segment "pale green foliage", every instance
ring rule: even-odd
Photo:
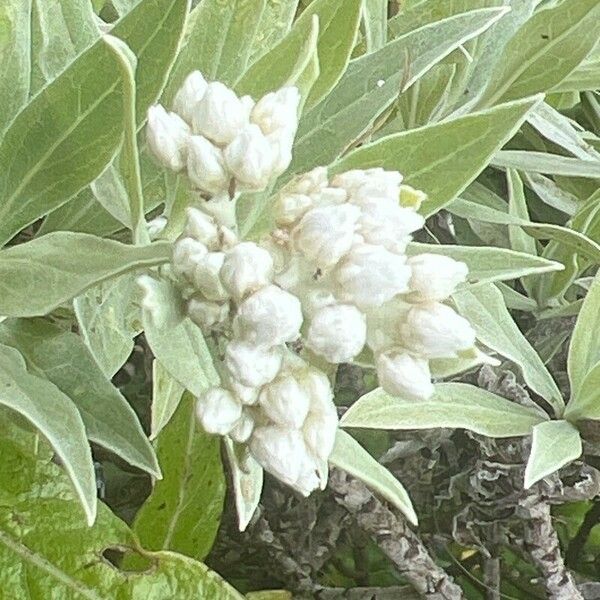
[[[210,552],[223,511],[226,480],[222,456],[227,460],[240,530],[248,527],[261,499],[264,472],[242,445],[205,434],[196,420],[193,397],[218,384],[222,347],[187,318],[184,301],[167,267],[189,205],[198,200],[182,176],[161,170],[145,145],[144,126],[148,106],[160,100],[169,110],[178,87],[193,69],[256,99],[284,85],[297,85],[303,99],[291,166],[263,192],[242,195],[235,208],[240,236],[257,240],[274,226],[273,204],[279,190],[295,176],[322,165],[332,174],[355,168],[381,167],[402,172],[405,183],[428,194],[419,211],[429,220],[406,254],[438,253],[467,263],[469,274],[450,301],[476,330],[479,348],[462,356],[431,361],[436,393],[425,403],[390,397],[379,388],[343,404],[341,427],[389,430],[465,429],[490,438],[533,437],[524,485],[530,486],[582,455],[583,421],[600,419],[600,281],[596,273],[600,260],[600,45],[599,0],[405,0],[399,15],[389,20],[387,0],[110,0],[4,0],[0,7],[0,246],[0,430],[0,589],[16,598],[241,598],[240,594],[201,563]],[[152,476],[153,490],[138,510],[131,530],[98,501],[90,442]],[[364,482],[416,524],[417,516],[404,485],[374,457],[374,449],[340,428],[330,463]],[[499,365],[498,356],[508,360],[540,406],[520,404],[456,379],[486,363]],[[568,352],[569,400],[554,381],[551,359],[563,346],[569,333],[534,344],[527,328],[539,320],[578,315]],[[139,377],[153,377],[139,399],[119,381],[134,363],[136,346],[153,352]],[[152,561],[152,569],[127,573],[108,564],[101,552],[112,547],[133,548],[124,565],[139,565],[141,556]],[[169,224],[151,243],[146,221],[163,212]],[[367,351],[356,361],[367,370],[374,364]]]

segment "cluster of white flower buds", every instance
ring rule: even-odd
[[[407,257],[406,250],[412,234],[423,226],[424,220],[416,211],[424,197],[423,193],[403,184],[401,174],[380,169],[355,170],[334,176],[329,182],[325,168],[318,168],[288,185],[278,196],[275,219],[278,228],[273,232],[269,245],[276,262],[275,282],[301,299],[304,317],[303,342],[308,349],[329,363],[360,362],[360,353],[372,353],[381,387],[392,395],[408,399],[428,399],[433,393],[429,364],[432,358],[453,358],[474,346],[475,334],[469,323],[444,302],[467,276],[467,265],[444,256],[428,254]]]
[[[298,123],[299,91],[294,87],[285,87],[275,92],[268,93],[256,102],[249,96],[238,97],[235,92],[221,82],[215,81],[208,83],[199,71],[194,71],[186,79],[174,98],[173,111],[169,112],[161,105],[152,106],[148,112],[147,142],[150,149],[164,166],[176,172],[186,171],[194,189],[212,196],[249,191],[263,190],[271,180],[283,172],[290,165],[292,146]]]
[[[273,283],[274,267],[272,255],[254,242],[238,241],[234,233],[200,210],[190,207],[185,230],[174,246],[172,267],[180,282],[190,318],[206,332],[218,329],[227,340],[223,354],[221,386],[209,389],[197,402],[198,417],[207,432],[229,436],[238,443],[245,443],[256,460],[267,470],[305,495],[327,482],[327,458],[333,447],[338,420],[330,384],[326,375],[297,356],[285,345],[298,339],[303,321],[300,301],[297,297]]]

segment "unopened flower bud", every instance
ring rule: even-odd
[[[294,246],[307,258],[319,266],[330,267],[337,263],[350,249],[352,245],[357,222],[360,215],[360,208],[348,204],[323,207],[313,209],[307,212],[293,231],[293,238]]]
[[[238,302],[247,295],[269,284],[273,273],[273,260],[270,253],[253,242],[242,242],[235,246],[226,254],[220,274],[224,286]]]
[[[251,453],[263,468],[285,483],[306,496],[319,486],[319,480],[316,474],[316,465],[309,455],[301,431],[283,428],[276,426],[262,426],[255,429],[249,441]]]
[[[188,175],[193,185],[203,191],[216,194],[228,189],[230,177],[226,167],[222,151],[211,143],[208,139],[200,135],[190,136],[188,143],[188,154],[187,163]]]
[[[186,164],[187,144],[190,133],[188,125],[176,113],[169,113],[160,105],[150,106],[148,111],[147,142],[150,149],[153,153],[164,166],[176,172],[181,171]]]
[[[194,112],[197,105],[202,99],[207,88],[207,83],[200,71],[192,71],[186,78],[175,96],[173,103],[173,110],[181,116],[188,124],[192,124]]]
[[[359,354],[364,346],[366,338],[366,318],[355,306],[338,304],[324,307],[315,314],[310,324],[306,339],[306,346],[317,354],[324,357],[329,363],[342,363],[350,361]]]
[[[230,341],[226,349],[224,363],[231,377],[247,387],[259,387],[273,380],[279,371],[282,361],[281,352],[277,349],[265,349],[248,343],[237,341]]]
[[[271,382],[263,387],[259,396],[259,403],[267,417],[275,423],[284,427],[300,428],[307,416],[310,406],[309,390],[305,389],[302,384],[302,380],[297,378],[293,372],[282,371],[282,373]]]
[[[203,211],[193,207],[189,207],[186,211],[187,219],[184,230],[184,234],[204,244],[210,250],[217,250],[219,245],[219,234],[217,226],[214,219]]]
[[[336,270],[336,279],[339,286],[339,294],[341,298],[362,308],[379,306],[396,295],[408,291],[408,283],[411,273],[410,269],[406,264],[404,256],[394,254],[383,247],[366,244],[359,244],[341,261]]]
[[[227,385],[228,387],[240,401],[244,405],[250,406],[257,403],[259,394],[261,388],[257,387],[246,386],[242,384],[234,378],[229,378]]]
[[[406,347],[415,353],[427,358],[451,358],[457,356],[458,352],[471,348],[475,342],[475,333],[468,321],[456,313],[452,308],[440,303],[433,303],[421,306],[415,305],[407,313],[406,321],[401,328],[401,334]]]
[[[240,304],[233,326],[238,336],[251,344],[270,347],[293,341],[297,339],[302,322],[301,304],[297,297],[274,285],[269,285],[254,293]]]
[[[338,420],[337,415],[330,413],[322,415],[318,414],[310,414],[307,418],[303,426],[303,433],[305,441],[310,452],[321,461],[327,461],[332,452],[338,427]]]
[[[229,434],[234,441],[238,443],[245,443],[249,438],[254,428],[254,419],[247,410],[244,410],[240,418]]]
[[[412,275],[409,284],[411,289],[420,301],[437,301],[447,299],[455,290],[457,285],[465,281],[468,273],[468,268],[466,264],[442,255],[424,253],[411,257],[407,262],[412,271]]]
[[[243,187],[254,190],[261,190],[265,188],[273,174],[274,154],[270,143],[262,133],[257,125],[251,124],[241,130],[225,150],[225,158],[228,168]]]
[[[332,181],[333,186],[344,188],[352,197],[363,196],[361,197],[369,196],[381,198],[387,198],[397,201],[399,196],[399,191],[402,180],[402,175],[396,171],[386,171],[381,168],[373,168],[365,170],[352,170],[335,176]]]
[[[309,196],[297,193],[281,193],[278,197],[275,206],[275,217],[276,223],[280,226],[286,227],[294,224],[313,206],[313,202]]]
[[[229,314],[229,303],[221,304],[193,297],[189,301],[187,307],[188,315],[193,322],[203,329],[206,330],[224,322],[227,318]]]
[[[266,138],[271,148],[272,157],[271,172],[271,178],[279,175],[285,171],[292,161],[292,150],[294,139],[293,131],[281,130],[267,135]]]
[[[173,269],[176,275],[190,279],[192,278],[196,267],[203,258],[207,255],[208,251],[204,244],[194,239],[188,237],[178,238],[173,247],[173,252],[172,263]]]
[[[322,189],[328,185],[327,170],[325,167],[317,167],[306,173],[301,175],[290,182],[290,183],[283,189],[292,193],[296,193],[308,195],[310,196],[317,193]]]
[[[202,396],[198,398],[196,408],[197,415],[204,429],[209,433],[223,435],[228,434],[235,425],[242,414],[242,409],[241,405],[229,391],[219,387],[214,387],[206,391]]]
[[[220,271],[224,261],[225,255],[221,252],[210,252],[198,262],[194,269],[192,280],[195,287],[209,300],[221,302],[228,299],[229,295],[223,286],[220,277]]]
[[[286,130],[294,132],[297,128],[298,116],[297,116],[300,99],[300,95],[297,87],[284,87],[275,92],[268,93],[259,100],[254,107],[251,114],[251,119],[253,123],[257,124],[265,135],[271,134],[280,130]]]
[[[239,99],[232,90],[219,81],[209,83],[201,100],[196,106],[193,113],[193,127],[194,133],[203,135],[215,143],[221,145],[230,143],[248,122],[249,114],[247,105]]]
[[[376,365],[379,384],[388,394],[409,400],[425,400],[431,397],[434,391],[428,363],[425,359],[414,357],[402,351],[392,350],[379,355],[376,360]]]

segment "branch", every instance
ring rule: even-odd
[[[336,469],[331,471],[328,487],[333,493],[337,502],[347,509],[360,527],[374,539],[381,549],[395,565],[400,572],[425,599],[432,600],[460,600],[464,598],[461,588],[455,584],[450,576],[436,564],[419,538],[409,527],[405,520],[393,512],[379,500],[375,498],[362,482],[351,478],[343,472]]]

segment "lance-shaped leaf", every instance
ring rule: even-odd
[[[476,332],[478,340],[503,356],[511,360],[520,367],[527,385],[551,404],[559,416],[564,409],[564,400],[552,376],[535,350],[520,331],[507,309],[501,292],[492,284],[484,284],[461,290],[452,295],[461,315],[468,319]]]
[[[207,435],[202,429],[195,414],[195,398],[186,393],[170,423],[162,430],[155,444],[158,459],[164,474],[164,479],[156,483],[150,496],[143,504],[136,516],[133,527],[143,546],[149,550],[171,550],[202,561],[211,549],[219,526],[225,494],[225,479],[221,463],[220,437]]]
[[[541,100],[540,95],[532,98],[504,104],[488,110],[432,125],[389,136],[357,149],[332,166],[331,172],[340,172],[357,168],[364,169],[376,166],[399,171],[404,174],[406,183],[427,193],[429,198],[423,203],[421,211],[425,216],[435,213],[461,193],[479,174],[488,164],[493,155],[517,132],[529,113]]]
[[[573,393],[565,411],[565,419],[574,422],[580,419],[592,419],[596,420],[600,419],[600,361],[588,371],[575,393]]]
[[[383,466],[376,460],[350,435],[342,430],[337,430],[334,448],[329,458],[330,463],[364,482],[367,486],[390,502],[402,512],[412,524],[417,525],[418,519],[409,496],[403,485]]]
[[[33,424],[48,440],[63,464],[72,482],[79,500],[83,507],[88,524],[92,524],[96,516],[97,499],[94,469],[90,450],[81,416],[72,401],[49,381],[31,374],[27,371],[24,359],[16,349],[0,344],[0,404],[5,406],[19,413]],[[10,463],[5,460],[3,454],[3,459],[0,463],[4,469]],[[8,480],[5,474],[0,481],[13,481],[14,473]]]
[[[168,281],[155,279],[147,275],[138,279],[144,295],[142,303],[144,331],[154,355],[177,381],[197,397],[201,395],[206,389],[219,383],[219,378],[214,366],[211,355],[200,329],[186,316],[181,295],[174,285]]]
[[[0,316],[37,316],[46,314],[64,302],[71,299],[97,283],[129,272],[162,264],[170,260],[170,245],[166,243],[156,243],[141,247],[132,246],[86,234],[66,232],[55,232],[23,244],[0,250]]]
[[[342,417],[341,424],[344,428],[367,428],[399,430],[442,428],[464,428],[486,436],[499,438],[528,435],[533,426],[546,420],[547,416],[541,411],[519,405],[478,387],[461,383],[442,383],[435,386],[434,396],[429,400],[416,403],[391,396],[379,388],[362,396]]]
[[[582,452],[582,444],[580,435],[576,427],[567,421],[559,420],[553,420],[538,424],[533,429],[531,451],[526,467],[524,485],[526,489],[540,480],[558,470],[579,457]]]
[[[152,385],[153,389],[152,394],[151,422],[150,439],[155,439],[173,416],[180,402],[185,389],[180,383],[171,376],[158,360],[154,360],[152,374]]]
[[[13,121],[0,144],[0,239],[2,245],[22,228],[66,202],[100,173],[113,155],[121,139],[122,107],[122,87],[118,59],[104,41],[99,40],[72,63],[55,79],[38,93]],[[178,46],[190,0],[170,0],[159,4],[152,0],[142,0],[129,14],[115,25],[110,34],[125,40],[138,59],[136,111],[139,125],[143,121],[147,107],[158,96]]]
[[[79,411],[85,427],[88,439],[109,450],[131,464],[142,469],[156,477],[161,477],[156,457],[135,413],[125,398],[101,371],[78,335],[61,329],[45,320],[9,319],[0,326],[0,342],[19,351],[26,361],[29,371],[48,380],[73,402]]]
[[[39,453],[37,459],[10,440],[0,437],[0,496],[11,501],[0,506],[0,560],[4,568],[0,571],[0,589],[9,590],[12,598],[49,598],[99,600],[118,598],[157,600],[169,598],[217,598],[221,600],[244,600],[242,596],[217,574],[193,559],[171,552],[148,552],[141,549],[135,536],[124,522],[118,519],[107,507],[100,503],[97,523],[87,528],[81,511],[65,476],[46,453]],[[111,564],[103,555],[108,549],[137,551],[150,563],[150,567],[139,571],[125,571]]]
[[[518,150],[507,150],[496,153],[491,164],[499,167],[516,169],[538,173],[571,177],[600,178],[600,160],[575,158],[541,152]]]
[[[463,262],[469,267],[468,281],[474,283],[482,283],[513,279],[527,275],[556,271],[564,268],[562,264],[557,262],[524,253],[497,247],[447,245],[427,244],[412,242],[407,249],[407,254],[411,256],[423,253],[441,254]]]

